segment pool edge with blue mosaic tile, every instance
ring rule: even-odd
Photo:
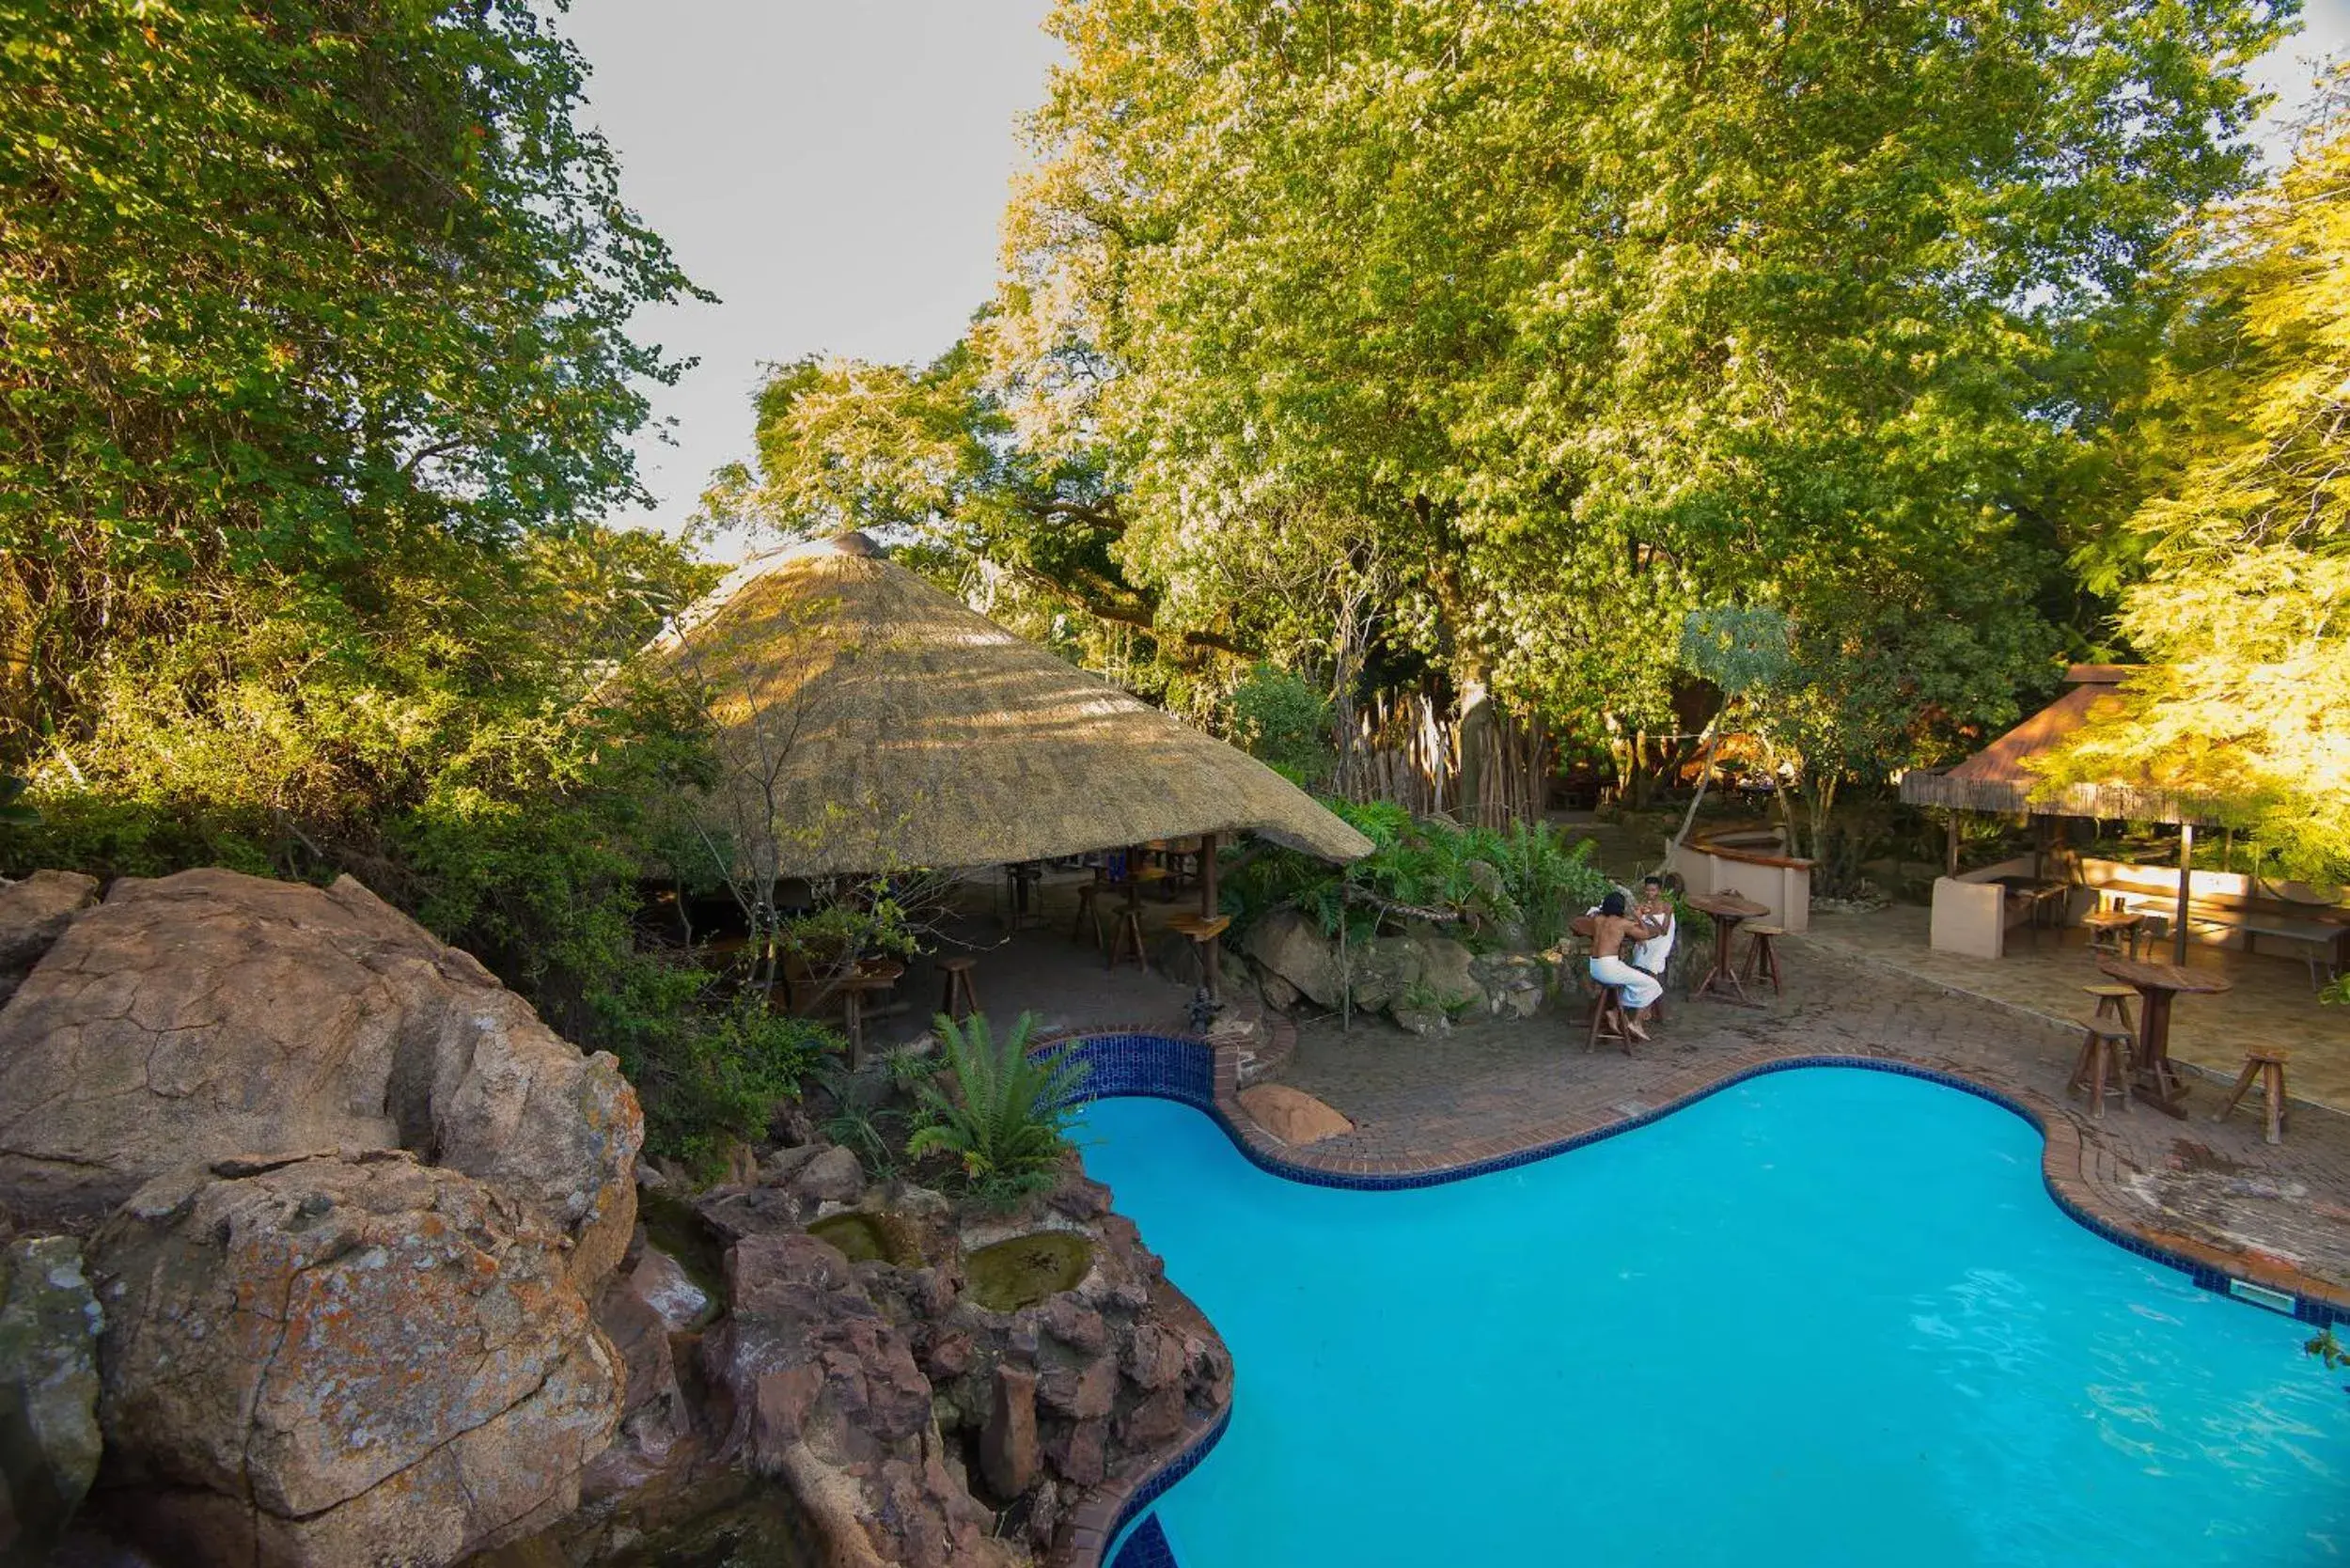
[[[1744,1063],[1682,1095],[1584,1131],[1490,1156],[1407,1170],[1337,1170],[1281,1157],[1244,1132],[1217,1093],[1217,1048],[1198,1038],[1128,1029],[1068,1036],[1040,1045],[1039,1049],[1063,1049],[1089,1064],[1083,1100],[1142,1098],[1173,1101],[1205,1113],[1249,1163],[1281,1179],[1306,1184],[1360,1190],[1393,1190],[1440,1185],[1522,1167],[1644,1127],[1732,1087],[1773,1074],[1810,1068],[1850,1068],[1917,1079],[1958,1090],[2004,1109],[2032,1126],[2043,1137],[2042,1185],[2066,1217],[2107,1243],[2183,1274],[2202,1290],[2251,1306],[2231,1289],[2238,1281],[2264,1292],[2273,1289],[2137,1234],[2103,1218],[2063,1190],[2044,1157],[2053,1138],[2050,1122],[2029,1105],[1998,1088],[1962,1075],[1896,1058],[1837,1054],[1808,1054]],[[1168,1460],[1130,1482],[1101,1536],[1110,1568],[1179,1568],[1164,1531],[1143,1516],[1159,1497],[1204,1459],[1230,1424],[1230,1407]],[[2350,1322],[2350,1308],[2299,1292],[2277,1293],[2291,1297],[2293,1317],[2315,1327]]]

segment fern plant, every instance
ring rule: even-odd
[[[960,1026],[943,1014],[935,1020],[951,1096],[932,1080],[919,1086],[925,1121],[907,1141],[907,1153],[916,1157],[935,1152],[955,1158],[964,1185],[991,1201],[1007,1200],[1049,1185],[1053,1168],[1069,1145],[1066,1131],[1089,1067],[1061,1046],[1032,1054],[1028,1046],[1038,1020],[1025,1011],[999,1041],[994,1038],[984,1015],[975,1013]]]

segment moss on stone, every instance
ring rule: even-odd
[[[852,1263],[877,1261],[902,1266],[916,1266],[921,1262],[904,1234],[904,1228],[887,1215],[850,1211],[808,1223],[807,1232],[830,1245],[842,1253]]]
[[[1050,1230],[1010,1239],[976,1250],[965,1260],[969,1293],[979,1305],[994,1311],[1017,1311],[1077,1285],[1091,1266],[1092,1245],[1084,1235]]]

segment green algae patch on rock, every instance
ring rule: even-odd
[[[1076,1286],[1092,1266],[1092,1245],[1085,1235],[1068,1231],[1045,1231],[1005,1240],[971,1252],[966,1261],[968,1290],[975,1300],[987,1309],[1004,1312],[1018,1311]]]
[[[645,1228],[648,1241],[677,1261],[688,1278],[714,1302],[726,1300],[725,1267],[726,1243],[692,1205],[664,1192],[640,1192],[638,1201],[638,1217]]]
[[[834,1215],[812,1222],[807,1228],[807,1233],[834,1247],[852,1262],[883,1262],[901,1266],[918,1266],[922,1260],[892,1215],[854,1211]]]

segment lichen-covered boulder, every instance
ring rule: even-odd
[[[79,1242],[67,1236],[23,1237],[10,1245],[0,1263],[0,1433],[8,1435],[0,1444],[0,1562],[38,1562],[55,1544],[90,1486],[101,1462],[102,1439],[96,1410],[99,1388],[95,1357],[102,1316],[85,1276]]]
[[[21,881],[0,881],[0,1001],[5,1001],[81,912],[97,902],[99,884],[96,879],[80,873],[39,870]]]
[[[598,1281],[620,1260],[634,1223],[634,1161],[643,1132],[636,1101],[610,1055],[582,1056],[468,955],[446,946],[347,876],[327,889],[205,870],[116,883],[103,903],[74,917],[0,1013],[0,1201],[38,1219],[88,1225],[156,1176],[194,1161],[322,1149],[404,1148],[528,1203],[571,1243],[565,1264],[584,1287]]]
[[[1338,1008],[1344,992],[1336,947],[1314,921],[1296,909],[1277,909],[1248,929],[1244,949],[1260,970],[1283,983],[1272,996],[1301,996],[1324,1008]]]
[[[577,1505],[582,1469],[610,1443],[622,1403],[619,1367],[567,1269],[567,1236],[488,1184],[395,1150],[363,1153],[224,1161],[168,1175],[146,1185],[92,1238],[90,1270],[108,1321],[101,1353],[102,1415],[109,1448],[101,1494],[106,1513],[149,1542],[170,1542],[179,1561],[338,1568],[348,1564],[442,1565],[549,1524]]]
[[[1412,981],[1434,994],[1440,1005],[1449,1010],[1484,1008],[1485,998],[1477,972],[1475,954],[1462,942],[1437,933],[1434,930],[1416,927],[1402,938],[1410,956],[1408,966]]]

